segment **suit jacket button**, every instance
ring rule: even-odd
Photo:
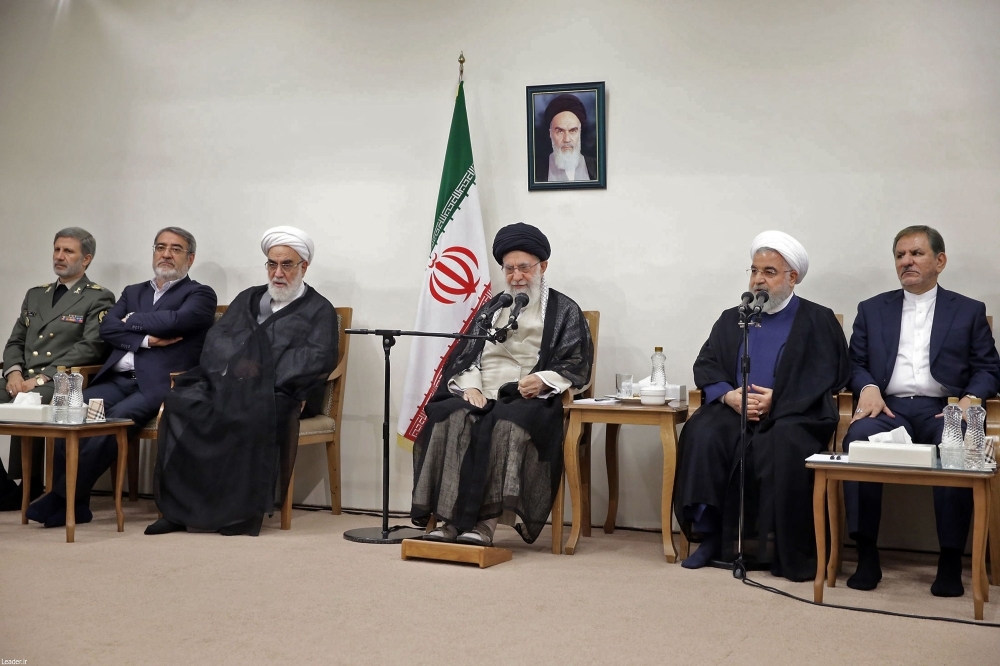
[[[41,339],[45,337],[43,336],[45,335],[41,334],[39,335],[39,339]]]
[[[50,333],[49,336],[51,338],[55,337],[54,336],[54,333]]]
[[[50,356],[49,357],[51,356],[51,352],[46,352],[46,356]]]
[[[33,351],[32,354],[34,356],[38,356],[38,351]]]

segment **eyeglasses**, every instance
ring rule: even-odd
[[[769,267],[759,271],[757,268],[753,268],[747,269],[746,273],[755,279],[760,273],[767,279],[772,279],[783,273],[789,273],[793,271],[789,270],[779,271]]]
[[[156,254],[170,253],[172,255],[178,256],[191,253],[190,251],[178,245],[168,245],[160,243],[161,244],[155,244],[152,248]]]
[[[274,272],[280,266],[283,272],[288,273],[305,262],[305,259],[298,262],[293,262],[289,260],[280,263],[268,260],[270,261],[265,262],[265,266],[269,272]]]
[[[524,263],[515,265],[503,265],[503,272],[507,275],[512,275],[516,270],[522,274],[527,274],[542,261],[531,264]]]

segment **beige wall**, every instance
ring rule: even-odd
[[[906,224],[928,222],[944,232],[951,258],[943,283],[1000,309],[996,262],[1000,192],[1000,4],[993,2],[782,2],[778,0],[654,2],[415,2],[0,0],[0,231],[5,242],[0,320],[12,322],[25,288],[51,279],[48,261],[52,232],[74,223],[92,230],[100,242],[91,277],[115,290],[149,277],[149,246],[156,228],[177,223],[196,233],[200,248],[192,276],[215,287],[222,303],[264,276],[257,240],[265,227],[288,222],[312,232],[319,248],[307,280],[338,305],[352,305],[358,327],[406,328],[413,324],[456,83],[456,56],[465,50],[469,115],[488,239],[503,224],[524,220],[542,227],[554,244],[549,281],[602,315],[598,389],[610,389],[615,370],[646,374],[653,345],[665,346],[669,380],[691,384],[691,363],[718,313],[743,291],[749,240],[760,230],[778,227],[799,237],[811,254],[811,269],[799,293],[843,313],[849,328],[858,299],[895,287],[889,249],[893,233]],[[526,187],[524,86],[595,80],[608,82],[608,190],[528,193]],[[343,436],[344,504],[357,507],[380,506],[381,348],[376,339],[355,339],[352,348]],[[658,526],[661,455],[653,429],[625,428],[622,434],[621,525]],[[302,452],[295,485],[299,501],[328,502],[322,454],[319,449]],[[393,448],[392,507],[408,509],[411,455]],[[410,343],[403,341],[394,350],[393,405],[397,407]],[[595,448],[595,516],[606,507],[602,446]],[[932,512],[927,494],[896,496],[911,515]],[[934,543],[931,523],[916,519],[917,541]],[[886,533],[900,543],[899,514]]]

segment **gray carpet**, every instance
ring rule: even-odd
[[[722,569],[688,571],[663,561],[659,534],[622,531],[583,538],[575,556],[552,556],[548,529],[529,547],[509,527],[498,530],[498,544],[514,549],[514,560],[490,569],[400,559],[400,546],[359,545],[342,539],[344,529],[380,524],[376,518],[295,511],[292,531],[280,532],[277,517],[267,520],[259,538],[180,533],[147,538],[141,530],[156,517],[151,501],[126,504],[126,532],[117,534],[110,498],[95,498],[95,522],[77,527],[76,544],[65,544],[65,530],[19,525],[19,513],[0,513],[0,659],[27,659],[28,664],[535,664],[562,662],[589,664],[875,664],[938,664],[991,663],[1000,644],[1000,629],[872,615],[811,606],[743,585]],[[826,601],[971,620],[971,593],[960,599],[937,599],[928,594],[936,560],[932,556],[886,554],[884,581],[874,593],[853,592],[842,584],[826,591]],[[752,577],[810,599],[812,583],[795,584],[760,573]],[[994,602],[986,605],[986,621],[1000,622],[1000,589],[993,587]]]

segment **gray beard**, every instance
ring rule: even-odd
[[[507,285],[505,291],[515,297],[518,293],[526,293],[529,298],[529,308],[532,304],[539,303],[542,286],[542,277],[539,272],[533,279],[529,281],[527,285],[516,287]]]
[[[768,292],[769,300],[762,307],[761,312],[765,314],[769,314],[776,308],[782,305],[793,294],[793,290],[792,286],[782,285]]]
[[[269,281],[268,286],[268,291],[271,298],[274,302],[281,303],[286,303],[291,301],[298,292],[302,284],[303,278],[300,274],[295,280],[289,280],[287,284],[283,287],[277,287]]]
[[[573,151],[569,153],[564,152],[558,148],[553,139],[552,144],[554,161],[557,167],[569,173],[575,173],[581,159],[581,145],[578,141],[575,145]]]
[[[176,267],[173,269],[166,269],[155,266],[153,268],[156,279],[165,282],[173,282],[186,276],[188,271],[186,268]]]

